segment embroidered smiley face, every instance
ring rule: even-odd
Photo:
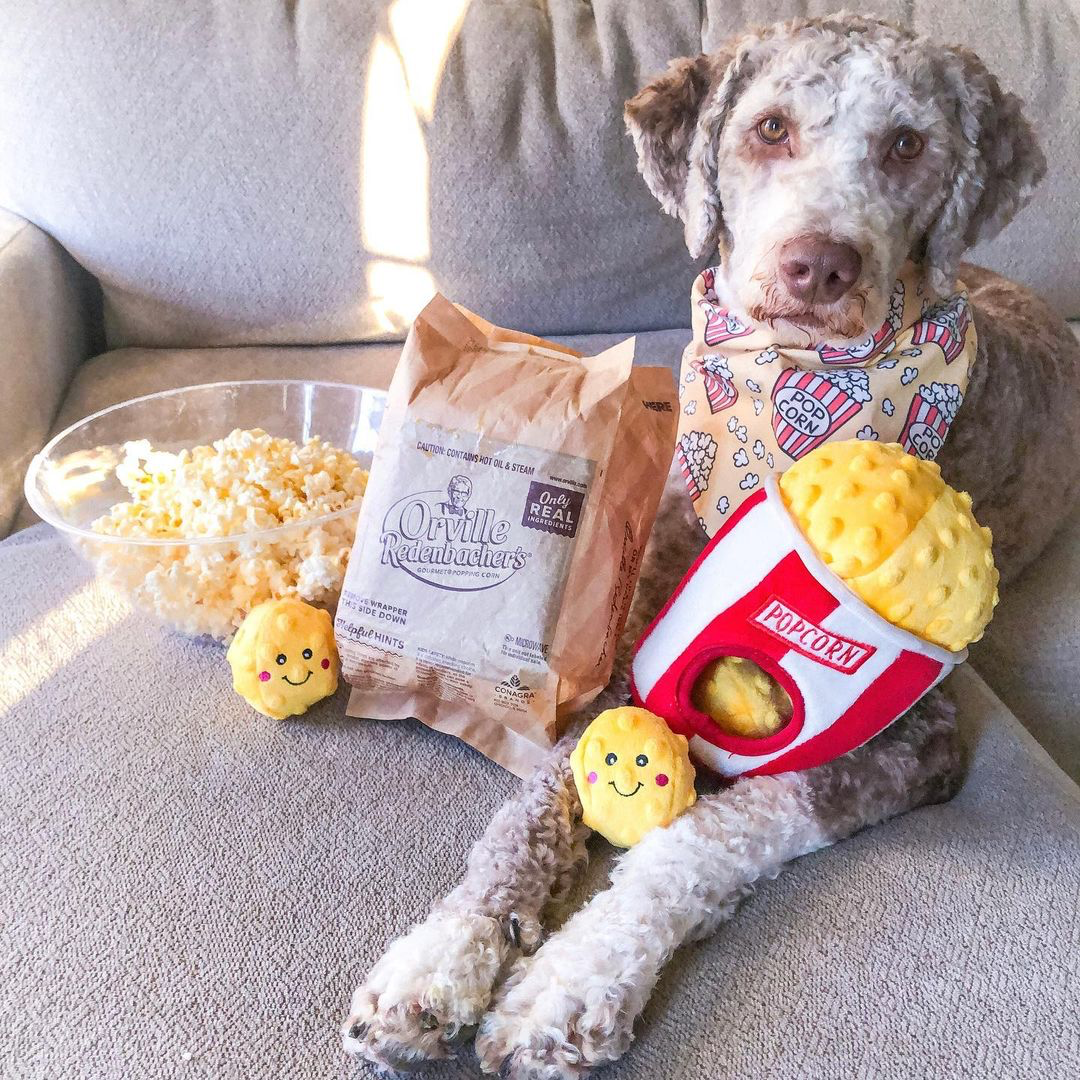
[[[634,845],[649,830],[667,824],[695,801],[694,770],[689,758],[686,737],[672,733],[663,720],[644,709],[626,707],[603,711],[586,729],[572,755],[571,762],[575,783],[582,803],[584,823],[621,848]]]
[[[338,659],[330,614],[291,597],[260,604],[247,615],[226,655],[233,671],[235,690],[260,712],[275,719],[301,714],[317,701],[333,693],[337,687]]]

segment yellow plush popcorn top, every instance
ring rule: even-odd
[[[821,446],[789,468],[779,479],[780,492],[796,523],[822,560],[868,605],[892,623],[950,651],[959,651],[982,636],[997,602],[998,575],[992,555],[990,530],[979,525],[971,511],[971,497],[945,484],[938,465],[909,455],[898,445],[854,440]]]
[[[583,734],[571,756],[572,772],[582,805],[584,823],[620,848],[634,845],[651,829],[667,824],[695,802],[694,769],[689,758],[687,738],[672,732],[663,720],[644,709],[627,706],[599,713]]]
[[[232,670],[234,689],[256,710],[274,719],[302,714],[313,704],[335,692],[338,681],[339,661],[330,614],[294,598],[285,598],[261,603],[247,615],[228,650],[227,659]]]

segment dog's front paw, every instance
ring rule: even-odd
[[[476,1050],[483,1070],[515,1080],[578,1080],[595,1067],[618,1058],[628,1049],[633,1038],[633,1023],[644,1004],[653,980],[603,938],[590,941],[573,922],[547,942],[534,957],[520,960],[499,991],[491,1010],[484,1016],[476,1040]]]
[[[404,936],[394,941],[353,996],[351,1013],[342,1030],[345,1051],[362,1055],[383,1069],[409,1071],[428,1061],[450,1056],[457,1046],[470,1037],[489,1003],[496,979],[511,947],[506,931],[498,919],[477,914],[437,913]]]

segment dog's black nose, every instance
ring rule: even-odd
[[[832,241],[823,236],[807,235],[787,242],[780,251],[779,272],[785,288],[798,301],[808,304],[825,304],[834,302],[846,294],[858,280],[863,265],[859,252],[849,245]]]

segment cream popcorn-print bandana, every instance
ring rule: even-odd
[[[721,306],[714,290],[715,268],[703,270],[692,289],[693,340],[683,353],[679,390],[681,409],[676,455],[702,525],[710,537],[769,473],[778,473],[827,440],[858,438],[901,443],[906,451],[929,461],[936,457],[963,400],[977,342],[966,293],[959,282],[955,293],[943,300],[925,293],[919,268],[908,261],[895,284],[885,321],[871,337],[847,349],[823,345],[814,350],[782,347],[773,342],[768,332],[748,327]]]

